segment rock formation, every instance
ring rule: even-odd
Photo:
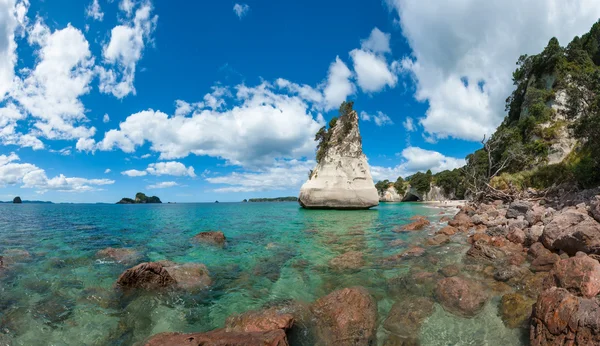
[[[22,202],[21,198],[18,196],[13,199],[13,204],[21,204]]]
[[[379,202],[400,202],[423,201],[443,201],[455,199],[455,195],[446,195],[441,187],[432,184],[429,192],[423,194],[419,192],[414,188],[409,185],[408,186],[404,194],[399,194],[393,185],[391,185],[386,189],[379,193]]]
[[[162,201],[156,196],[147,197],[144,193],[138,192],[135,197],[135,200],[130,198],[123,198],[116,204],[155,204],[162,203]]]
[[[321,140],[317,157],[317,165],[311,173],[308,181],[302,186],[299,197],[299,202],[302,207],[312,209],[367,209],[379,205],[379,197],[371,175],[367,159],[362,150],[362,142],[358,125],[358,116],[351,103],[345,103],[340,110],[341,118],[331,121],[329,130],[321,129],[317,135]]]

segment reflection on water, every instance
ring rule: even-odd
[[[216,204],[130,205],[0,205],[0,252],[8,269],[0,270],[0,344],[20,345],[45,344],[76,345],[137,344],[153,334],[165,331],[206,331],[221,327],[228,315],[292,300],[309,303],[336,289],[358,285],[366,287],[378,302],[379,320],[383,321],[394,303],[416,286],[403,278],[419,270],[436,271],[445,265],[460,262],[466,247],[455,243],[428,248],[423,256],[390,262],[385,259],[421,242],[428,232],[396,233],[393,228],[408,223],[412,215],[428,215],[434,224],[439,218],[439,211],[416,204],[386,204],[369,211],[317,211],[300,209],[296,203],[221,203]],[[141,294],[125,297],[114,289],[116,278],[127,268],[142,261],[204,262],[214,282],[209,290],[183,293]],[[496,339],[512,345],[521,343],[519,331],[505,329],[497,314],[496,304],[491,302],[478,319],[466,320],[450,315],[438,306],[421,328],[421,341],[427,345],[470,344],[482,345]],[[191,239],[196,233],[207,230],[222,230],[227,238],[227,246],[223,248],[199,244]],[[97,252],[109,247],[135,249],[135,264],[96,257]],[[330,260],[349,251],[355,251],[363,255],[358,268],[332,268]],[[311,345],[312,341],[300,335],[291,340],[292,344]],[[396,292],[398,287],[389,283],[400,279],[407,287],[401,292]],[[380,344],[385,338],[385,331],[379,327]]]

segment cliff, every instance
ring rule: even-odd
[[[123,198],[118,202],[115,204],[159,204],[163,202],[156,196],[147,197],[144,193],[138,192],[135,197],[135,200],[130,198]]]
[[[455,193],[446,194],[443,188],[432,184],[429,191],[424,193],[420,192],[409,184],[404,194],[399,194],[397,190],[394,186],[390,186],[379,193],[379,202],[399,202],[422,201],[439,201],[452,200],[456,199]]]
[[[344,103],[340,109],[340,118],[331,120],[329,129],[322,128],[317,134],[316,138],[319,142],[317,154],[317,165],[311,172],[308,180],[301,188],[299,198],[300,205],[305,208],[324,209],[367,209],[379,205],[379,197],[373,181],[367,159],[362,150],[362,141],[359,130],[357,111],[352,110],[352,103]]]

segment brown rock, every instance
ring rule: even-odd
[[[220,246],[224,246],[226,239],[223,232],[221,231],[207,231],[205,232],[201,232],[194,236],[194,240],[204,243],[209,244]]]
[[[479,241],[473,243],[471,247],[467,252],[467,258],[474,260],[481,261],[496,261],[502,259],[506,256],[503,251],[495,247],[488,245],[485,242]]]
[[[541,255],[533,260],[530,267],[531,271],[537,272],[548,271],[552,270],[554,264],[560,261],[560,256],[554,253],[549,253]]]
[[[451,220],[451,218],[447,216],[444,216],[440,218],[440,223],[442,223],[447,222]]]
[[[404,297],[407,294],[428,297],[433,297],[437,282],[440,276],[432,272],[418,271],[412,271],[406,275],[388,279],[388,290],[392,296]]]
[[[249,311],[242,314],[228,317],[225,323],[225,328],[227,332],[265,332],[280,329],[287,330],[291,328],[294,322],[294,317],[290,314],[276,308],[268,308],[270,309],[255,311]]]
[[[178,288],[189,290],[203,289],[211,285],[212,281],[208,270],[204,264],[196,263],[186,263],[184,264],[178,264],[164,267],[167,271],[176,282]]]
[[[488,298],[480,285],[476,282],[458,277],[450,277],[439,280],[436,289],[436,297],[439,303],[448,311],[459,316],[468,318],[473,317],[479,313],[484,307]]]
[[[490,243],[492,238],[488,235],[484,233],[476,233],[468,239],[471,241],[469,242],[474,243],[480,241],[484,243]]]
[[[417,246],[414,246],[402,252],[391,256],[389,256],[383,259],[383,264],[390,263],[394,263],[408,257],[419,257],[424,255],[425,251],[425,249],[421,247]]]
[[[356,270],[361,268],[365,265],[365,261],[362,252],[358,251],[349,251],[330,260],[329,265],[334,269],[339,271],[350,270]]]
[[[600,222],[600,195],[597,195],[590,203],[590,213],[597,222]]]
[[[435,236],[426,240],[426,244],[430,246],[437,246],[448,243],[450,240],[448,236],[443,234],[436,234]]]
[[[448,223],[449,226],[457,227],[469,228],[473,226],[472,220],[471,219],[466,213],[461,211],[450,221]]]
[[[142,263],[127,270],[121,274],[117,281],[117,286],[125,290],[135,289],[152,290],[158,290],[175,287],[176,283],[175,279],[169,274],[163,266],[155,262],[149,262],[145,263]]]
[[[585,213],[572,209],[568,209],[555,216],[550,223],[545,226],[544,231],[540,239],[543,244],[548,248],[554,250],[562,250],[572,256],[579,251],[587,253],[600,253],[600,224]]]
[[[111,247],[101,250],[96,253],[96,257],[106,259],[110,259],[119,262],[136,262],[141,258],[140,254],[136,251],[132,249],[124,248],[114,248]]]
[[[446,226],[435,233],[437,234],[442,234],[447,236],[451,236],[457,233],[458,230],[454,227],[450,226]]]
[[[191,333],[187,334],[175,333],[161,333],[154,336],[146,342],[146,346],[288,346],[288,344],[285,332],[281,329],[271,331],[247,333],[243,332],[228,332],[223,329],[219,329],[205,333]]]
[[[426,219],[422,218],[418,219],[417,219],[411,223],[406,225],[402,226],[401,231],[412,231],[423,230],[426,226],[430,225],[430,221]]]
[[[556,263],[553,270],[550,273],[555,286],[566,289],[572,293],[587,298],[594,298],[600,291],[600,263],[584,254],[583,255],[561,260]]]
[[[453,264],[440,268],[439,273],[446,277],[449,277],[456,276],[460,273],[460,269],[457,265]]]
[[[507,239],[513,243],[522,244],[525,242],[526,235],[525,234],[521,229],[516,228],[511,232],[507,235]]]
[[[405,245],[405,241],[404,241],[400,239],[396,239],[392,241],[389,244],[390,247],[397,247]]]
[[[542,255],[546,255],[551,253],[551,251],[545,248],[543,244],[539,242],[536,242],[531,245],[528,251],[529,254],[534,258],[536,258]]]
[[[387,317],[383,323],[383,327],[397,339],[408,341],[415,341],[419,333],[421,326],[425,319],[433,313],[434,309],[434,303],[431,299],[423,297],[406,297],[393,305]]]
[[[528,324],[532,309],[533,301],[517,293],[511,293],[503,296],[499,308],[501,317],[505,325],[510,328],[517,328],[522,327]]]
[[[377,306],[375,301],[365,288],[359,287],[353,287],[336,291],[316,301],[312,307],[312,309],[317,321],[317,335],[322,345],[369,345],[374,343],[377,317]]]

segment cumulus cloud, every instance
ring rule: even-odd
[[[89,45],[81,31],[69,25],[64,29],[52,31],[39,19],[35,24],[28,27],[28,41],[36,50],[37,59],[34,69],[20,69],[21,76],[15,77],[8,93],[9,98],[0,109],[0,122],[3,126],[0,137],[4,144],[15,144],[39,149],[45,147],[38,137],[57,140],[85,139],[95,135],[95,128],[89,126],[80,97],[88,93],[93,75],[94,60],[89,49]],[[28,118],[32,117],[30,133],[23,134],[16,132],[17,122]]]
[[[387,115],[380,111],[379,111],[374,115],[368,114],[367,112],[363,111],[360,114],[360,120],[368,122],[373,121],[377,126],[392,125],[393,121]]]
[[[401,161],[397,166],[391,167],[371,166],[371,171],[374,181],[389,179],[387,180],[396,180],[398,176],[406,177],[420,171],[425,172],[430,169],[434,174],[444,170],[450,170],[464,166],[466,162],[464,159],[449,157],[435,151],[427,150],[417,147],[407,147],[400,153]]]
[[[567,44],[576,35],[580,35],[587,31],[600,16],[600,7],[595,0],[570,1],[558,0],[534,0],[525,2],[517,0],[495,1],[433,1],[386,0],[390,7],[397,12],[403,32],[413,51],[411,61],[405,61],[403,65],[409,68],[417,82],[416,100],[429,102],[429,109],[421,123],[429,134],[438,138],[450,137],[480,141],[483,135],[492,133],[504,117],[504,101],[513,89],[511,77],[518,57],[522,54],[535,54],[541,51],[551,37],[556,36],[562,44]],[[521,36],[512,33],[526,33]]]
[[[122,175],[125,175],[131,177],[137,177],[146,176],[148,173],[146,171],[142,171],[133,169],[131,170],[129,170],[121,172]]]
[[[93,0],[91,4],[87,7],[86,12],[86,16],[93,19],[98,21],[102,21],[104,16],[104,14],[102,11],[98,0]]]
[[[110,120],[110,118],[108,114],[104,114],[103,119],[103,123],[108,123]]]
[[[240,173],[234,172],[229,175],[205,178],[209,183],[223,185],[225,186],[214,189],[215,192],[225,193],[234,192],[252,192],[276,190],[292,190],[299,189],[302,184],[307,180],[308,172],[314,168],[315,162],[311,160],[307,160],[303,161],[299,160],[282,160],[277,162],[272,166],[261,170],[244,172]]]
[[[0,186],[15,185],[21,184],[21,188],[31,188],[38,189],[38,193],[43,193],[49,190],[54,190],[62,192],[84,192],[98,190],[100,186],[113,184],[115,180],[103,179],[90,179],[74,177],[66,177],[61,174],[53,178],[48,178],[45,171],[35,165],[28,163],[17,163],[21,159],[14,153],[7,155],[0,155]]]
[[[157,189],[168,188],[172,187],[179,186],[179,184],[173,181],[167,181],[165,182],[161,182],[156,184],[150,185],[149,185],[145,188],[150,189]]]
[[[145,47],[156,27],[158,19],[158,15],[152,15],[152,3],[145,0],[135,12],[135,16],[127,20],[122,24],[115,27],[111,30],[111,37],[109,42],[103,46],[103,57],[105,63],[113,68],[106,68],[101,66],[96,69],[100,79],[100,83],[99,88],[101,92],[112,94],[119,99],[123,98],[131,93],[135,94],[134,80],[137,64],[141,58]],[[135,3],[125,0],[120,3],[120,8],[129,15],[135,7]]]
[[[361,41],[361,48],[364,50],[371,51],[375,53],[391,53],[390,42],[391,35],[388,33],[384,33],[375,27],[372,31],[368,39]]]
[[[352,50],[350,53],[353,61],[353,67],[356,74],[357,83],[364,92],[369,93],[379,92],[386,87],[395,87],[397,83],[398,79],[399,66],[397,62],[388,63],[385,53],[391,53],[391,49],[389,45],[390,38],[390,34],[381,32],[378,28],[374,28],[371,33],[368,39],[361,41],[361,48]]]
[[[108,131],[97,145],[98,150],[108,150],[119,149],[129,153],[148,142],[152,151],[160,153],[160,159],[172,159],[185,157],[191,154],[219,157],[231,164],[252,167],[263,164],[270,164],[275,159],[295,159],[314,155],[315,146],[314,135],[324,122],[321,116],[313,114],[307,101],[296,95],[292,95],[272,84],[264,82],[256,87],[237,85],[234,100],[239,104],[232,108],[222,110],[206,109],[196,110],[190,117],[171,116],[160,111],[148,110],[131,115],[121,122],[118,129]],[[220,98],[228,98],[227,94],[223,94]]]
[[[8,0],[4,0],[0,2],[0,102],[3,100],[6,94],[11,88],[14,76],[14,69],[17,58],[16,51],[17,45],[15,38],[24,27],[27,20],[26,14],[29,6],[29,1]]]
[[[111,171],[111,169],[107,169],[103,172],[106,174],[110,173]]]
[[[146,170],[141,171],[139,170],[129,170],[121,172],[121,174],[132,177],[136,177],[145,176],[148,174],[158,176],[166,175],[177,176],[183,176],[196,177],[195,171],[193,166],[187,167],[183,164],[179,162],[173,161],[168,162],[161,162],[149,164]]]
[[[237,15],[240,20],[247,15],[250,9],[250,6],[246,4],[242,4],[236,3],[233,8],[234,13]]]
[[[323,93],[325,104],[325,109],[328,110],[338,107],[342,102],[346,101],[348,96],[355,94],[356,88],[350,79],[352,77],[352,73],[343,61],[338,57],[336,57],[335,61],[330,65],[326,84],[324,88]]]
[[[404,120],[403,125],[406,131],[411,132],[415,131],[416,129],[413,118],[409,117],[406,117],[405,122]]]

